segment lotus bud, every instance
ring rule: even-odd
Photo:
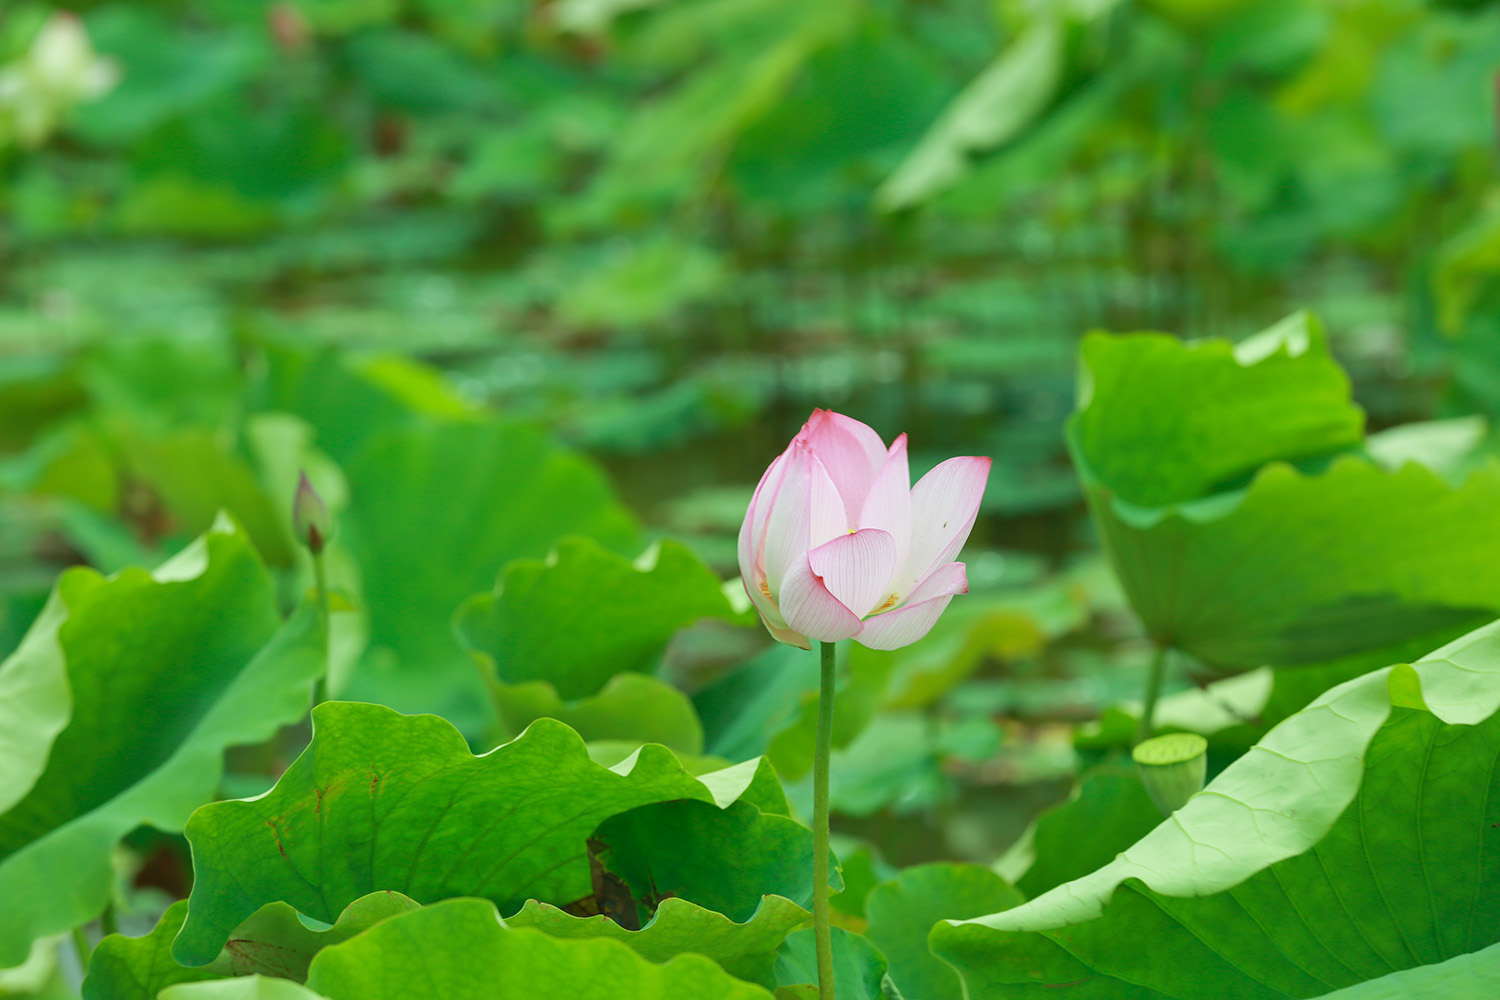
[[[744,588],[773,637],[786,643],[810,649],[810,640],[833,642],[850,638],[872,649],[895,649],[916,642],[930,630],[954,596],[968,593],[966,567],[956,559],[976,520],[992,462],[986,457],[955,457],[941,463],[912,487],[904,433],[887,447],[873,428],[841,414],[817,409],[783,453],[767,469],[750,502],[739,536],[739,561]]]
[[[326,505],[319,493],[315,490],[304,471],[300,475],[293,506],[293,530],[298,540],[304,544],[314,556],[320,555],[331,536],[331,521]]]

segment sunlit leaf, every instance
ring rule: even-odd
[[[680,955],[664,965],[653,964],[631,949],[611,939],[558,939],[529,928],[509,929],[501,922],[492,902],[455,898],[386,921],[346,943],[322,950],[312,963],[307,986],[330,1000],[395,1000],[409,996],[416,983],[424,990],[437,989],[446,1000],[485,1000],[497,996],[535,997],[564,996],[588,1000],[614,1000],[619,997],[648,997],[657,1000],[753,1000],[770,996],[762,988],[734,979],[701,955]]]
[[[571,938],[605,937],[620,941],[651,961],[663,962],[676,955],[690,952],[711,958],[736,977],[768,986],[775,984],[770,972],[775,953],[788,934],[811,917],[806,909],[779,895],[765,895],[749,920],[740,923],[712,909],[675,897],[663,900],[651,920],[638,931],[630,931],[603,914],[586,917],[573,916],[549,904],[529,900],[521,910],[505,920],[512,928],[535,927],[554,937]],[[805,863],[810,865],[812,855],[808,852]]]
[[[935,952],[960,969],[974,998],[1008,995],[1006,983],[1042,985],[1084,982],[1083,996],[1312,997],[1412,967],[1430,965],[1493,946],[1500,937],[1500,906],[1490,889],[1500,865],[1500,804],[1492,778],[1500,752],[1500,623],[1465,636],[1417,663],[1378,670],[1331,690],[1279,726],[1161,825],[1105,866],[1014,909],[934,930]]]
[[[1500,462],[1483,463],[1457,489],[1417,462],[1389,472],[1360,455],[1362,413],[1348,401],[1348,380],[1329,355],[1315,321],[1298,316],[1235,348],[1221,340],[1188,345],[1160,335],[1092,336],[1083,345],[1083,391],[1069,427],[1070,444],[1107,552],[1135,609],[1154,638],[1220,669],[1322,662],[1448,628],[1449,637],[1500,606]]]
[[[376,892],[356,900],[344,909],[332,926],[324,930],[310,930],[293,908],[281,901],[264,906],[235,929],[221,954],[206,967],[184,967],[171,956],[172,942],[187,917],[187,901],[180,901],[170,906],[150,933],[138,938],[111,935],[102,940],[91,957],[82,989],[83,1000],[155,1000],[160,990],[172,984],[261,975],[304,983],[311,958],[322,948],[343,941],[389,917],[418,907],[416,903],[397,892]]]
[[[600,470],[583,457],[556,447],[537,429],[498,422],[427,423],[377,436],[348,467],[351,499],[343,538],[360,565],[370,620],[371,667],[355,674],[348,692],[352,697],[370,697],[407,710],[439,709],[469,730],[481,716],[484,697],[479,675],[451,631],[452,615],[465,598],[493,586],[498,571],[513,559],[543,557],[561,535],[585,535],[611,548],[636,551],[639,537],[633,517],[618,502]],[[554,632],[558,656],[572,643],[595,632]]]
[[[540,719],[517,739],[477,758],[448,722],[432,716],[403,716],[379,706],[334,702],[314,710],[314,740],[268,794],[253,800],[216,803],[199,810],[188,825],[196,873],[188,919],[173,948],[178,961],[199,966],[214,960],[234,928],[264,904],[282,900],[314,919],[332,922],[342,908],[367,893],[387,888],[424,902],[462,895],[488,897],[510,913],[532,898],[560,906],[593,895],[587,839],[607,818],[652,803],[685,798],[727,809],[744,795],[759,809],[778,804],[774,778],[753,762],[695,779],[665,749],[649,744],[613,769],[592,762],[580,737],[559,723]]]
[[[547,681],[565,701],[597,694],[609,678],[623,671],[650,673],[674,632],[706,616],[739,621],[722,593],[720,580],[688,548],[670,539],[659,543],[649,566],[637,565],[587,539],[565,539],[546,560],[517,560],[507,565],[492,593],[477,595],[464,605],[455,625],[468,646],[490,666],[499,684]]]
[[[166,987],[158,995],[158,1000],[326,1000],[319,995],[294,981],[258,975],[239,978],[183,983]]]
[[[106,906],[112,880],[110,853],[122,836],[144,823],[163,830],[180,830],[193,808],[215,797],[225,747],[259,742],[301,717],[323,663],[321,630],[310,606],[279,630],[271,580],[243,532],[226,520],[154,574],[130,569],[106,579],[86,569],[70,570],[59,582],[48,614],[38,624],[34,639],[6,664],[3,674],[26,669],[37,681],[71,691],[71,712],[30,789],[0,817],[0,893],[9,902],[0,912],[0,966],[22,960],[34,939],[86,922]]]

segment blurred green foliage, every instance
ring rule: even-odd
[[[649,455],[786,424],[816,400],[909,428],[932,452],[962,442],[1006,456],[991,503],[1006,512],[1045,509],[1075,496],[1053,430],[1068,409],[1070,342],[1092,325],[1241,336],[1304,304],[1328,318],[1384,420],[1431,414],[1445,396],[1430,383],[1450,377],[1459,395],[1500,407],[1489,320],[1474,315],[1493,293],[1495,226],[1481,210],[1496,179],[1494,93],[1500,10],[1485,4],[1431,5],[1412,0],[1217,2],[902,0],[557,0],[496,4],[478,0],[122,0],[76,4],[91,52],[0,99],[10,141],[0,140],[1,341],[12,356],[166,333],[208,345],[267,330],[299,341],[416,352],[461,375],[465,394],[553,424],[566,438],[601,452]],[[26,0],[0,14],[0,63],[25,77],[52,6]],[[626,475],[626,490],[651,505],[745,468],[737,464],[676,478]]]
[[[1084,872],[1139,835],[1141,802],[1105,757],[1129,739],[1143,663],[1142,633],[1100,557],[1065,441],[1081,337],[1093,327],[1243,339],[1304,305],[1326,320],[1328,345],[1373,430],[1449,416],[1500,418],[1500,169],[1496,158],[1500,3],[1381,0],[82,0],[69,6],[14,0],[0,8],[0,654],[14,651],[64,566],[155,566],[230,511],[289,611],[311,583],[288,522],[298,469],[306,468],[333,509],[333,691],[405,710],[442,712],[478,747],[550,715],[583,732],[594,758],[613,765],[647,737],[668,743],[697,769],[765,754],[804,801],[817,679],[812,661],[740,626],[709,578],[735,575],[733,538],[754,480],[814,405],[831,406],[913,441],[915,473],[956,452],[996,458],[985,510],[966,555],[973,590],[912,650],[847,652],[836,735],[835,811],[867,865],[997,857],[1043,807],[1068,796],[1080,761],[1098,765],[1074,802],[1017,847],[1040,857],[1022,887],[1036,891]],[[1115,436],[1095,472],[1162,506],[1242,487],[1224,479],[1309,444],[1301,427],[1254,455],[1214,451],[1207,471],[1165,461],[1150,428],[1163,381],[1135,384],[1094,437]],[[1328,686],[1385,662],[1353,657],[1196,691],[1178,669],[1160,719],[1214,730],[1214,769]],[[558,666],[496,656],[494,634],[535,651],[542,613],[496,584],[533,577],[553,587],[557,618],[586,617],[587,587],[563,586],[584,561],[640,588],[652,618],[624,603],[608,610],[640,631],[580,634],[568,686],[542,676]],[[1365,449],[1382,470],[1417,456],[1455,483],[1490,443],[1482,422],[1364,437],[1332,360],[1322,359],[1338,412],[1322,451]],[[1122,801],[1133,809],[1072,859],[1058,857],[1058,828]],[[688,543],[664,548],[684,610],[664,606],[634,559],[663,532]],[[1188,374],[1172,393],[1184,427],[1224,400]],[[273,775],[287,762],[269,751],[232,758],[225,789]],[[1225,411],[1226,437],[1254,438],[1267,421]],[[1433,634],[1409,639],[1408,659],[1452,636],[1432,621]],[[1492,610],[1487,594],[1447,603]],[[1236,602],[1233,627],[1260,627]],[[718,620],[678,631],[699,610]]]

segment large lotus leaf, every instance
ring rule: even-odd
[[[330,1000],[400,1000],[417,994],[451,1000],[558,997],[593,1000],[634,997],[664,1000],[764,1000],[770,996],[762,988],[732,978],[711,961],[699,955],[681,955],[660,966],[620,943],[609,939],[568,939],[552,937],[532,928],[506,928],[490,901],[455,898],[388,920],[345,943],[322,950],[313,961],[307,986]]]
[[[1500,622],[1451,643],[1415,664],[1384,668],[1336,687],[1281,724],[1162,824],[1103,868],[1008,911],[933,930],[934,951],[961,970],[971,997],[1010,996],[1011,984],[1081,984],[1074,992],[1083,997],[1267,998],[1312,997],[1414,966],[1428,965],[1493,945],[1500,936],[1500,799],[1493,778],[1500,754]]]
[[[1328,352],[1318,323],[1304,313],[1236,347],[1223,339],[1186,343],[1162,334],[1090,335],[1081,344],[1079,407],[1069,422],[1069,439],[1083,476],[1125,503],[1144,509],[1201,499],[1273,460],[1296,461],[1357,449],[1362,444],[1363,412],[1350,401],[1350,380]]]
[[[695,779],[663,747],[647,745],[612,769],[593,763],[577,733],[552,720],[539,720],[517,739],[476,758],[454,726],[434,716],[404,716],[381,706],[328,702],[314,710],[314,739],[268,793],[254,800],[213,803],[195,812],[187,827],[196,869],[189,916],[173,950],[183,964],[206,965],[220,952],[233,929],[265,903],[284,901],[315,920],[331,921],[343,907],[366,893],[389,888],[424,903],[462,895],[488,897],[510,913],[532,898],[564,905],[592,894],[587,840],[603,820],[642,805],[687,798],[726,807],[743,797],[760,809],[785,811],[779,788],[762,763],[748,763]]]
[[[1067,801],[1043,813],[1036,820],[1032,845],[1034,860],[1015,884],[1030,898],[1104,866],[1159,824],[1161,817],[1135,768],[1106,762],[1082,774],[1075,794]]]
[[[457,630],[471,650],[503,685],[542,681],[549,683],[563,700],[577,700],[597,693],[612,676],[623,671],[652,673],[669,639],[679,629],[705,617],[739,620],[722,592],[720,580],[695,554],[678,542],[667,540],[652,549],[646,561],[634,563],[582,537],[563,540],[546,560],[519,559],[506,566],[493,592],[473,596],[457,617]]]
[[[1482,998],[1500,996],[1500,945],[1493,945],[1476,952],[1464,954],[1433,965],[1420,966],[1396,972],[1324,995],[1320,1000],[1455,1000],[1459,998]]]
[[[812,904],[812,831],[788,817],[763,811],[744,801],[722,808],[700,801],[675,801],[647,805],[613,817],[599,825],[595,837],[602,845],[602,859],[609,870],[629,884],[637,899],[681,897],[743,922],[752,920],[765,895],[779,895],[807,908]],[[835,891],[843,889],[835,871],[831,878]]]
[[[774,954],[788,932],[808,918],[813,886],[813,847],[811,831],[784,814],[778,787],[763,781],[764,789],[747,788],[741,800],[722,808],[716,804],[690,800],[670,801],[641,806],[600,823],[589,843],[599,863],[631,901],[616,900],[615,906],[635,907],[634,917],[642,922],[640,932],[625,931],[617,923],[598,917],[579,919],[531,902],[510,924],[522,920],[555,934],[572,937],[613,936],[656,961],[687,950],[712,957],[737,977],[771,986]],[[762,809],[751,803],[764,792],[773,793]],[[836,867],[830,879],[835,891],[843,889]]]
[[[779,643],[772,643],[760,654],[724,674],[693,695],[694,707],[704,726],[707,752],[735,760],[742,760],[764,754],[772,735],[798,722],[803,699],[819,687],[819,669],[816,655]]]
[[[150,933],[136,939],[116,934],[107,936],[93,952],[82,988],[83,1000],[153,1000],[168,985],[241,976],[264,975],[304,982],[311,959],[321,948],[342,942],[388,917],[416,908],[417,904],[398,892],[375,892],[352,902],[329,929],[311,930],[292,907],[280,902],[266,905],[237,927],[216,960],[205,967],[184,967],[171,956],[172,942],[187,917],[187,901],[172,903]]]
[[[597,693],[574,701],[564,701],[550,682],[538,681],[512,685],[492,682],[491,693],[503,730],[515,734],[537,719],[550,717],[567,725],[591,743],[617,743],[637,746],[644,742],[660,743],[680,755],[695,756],[703,752],[703,729],[691,701],[684,693],[661,679],[627,671],[611,677]]]
[[[276,566],[292,564],[292,543],[282,526],[273,503],[244,460],[226,450],[218,434],[208,429],[190,428],[159,434],[148,433],[121,426],[115,437],[134,475],[154,489],[185,535],[208,529],[220,510],[228,510],[244,527],[265,559]]]
[[[1235,348],[1218,340],[1188,346],[1161,335],[1092,336],[1084,342],[1080,407],[1069,424],[1069,439],[1104,545],[1131,601],[1153,638],[1221,669],[1320,662],[1446,629],[1445,639],[1472,625],[1475,614],[1500,609],[1500,463],[1486,462],[1455,489],[1434,471],[1413,462],[1391,472],[1352,452],[1360,446],[1360,413],[1348,400],[1347,383],[1310,320],[1296,318]]]
[[[183,967],[171,957],[171,943],[186,917],[187,901],[177,901],[167,909],[149,934],[136,938],[115,934],[107,936],[100,942],[90,959],[82,988],[82,1000],[154,1000],[162,989],[175,984],[220,979],[225,974],[210,967],[192,968]]]
[[[158,1000],[327,1000],[294,981],[258,975],[236,978],[182,983],[166,987],[160,992]]]
[[[579,918],[548,904],[531,901],[505,922],[513,928],[534,927],[555,937],[570,938],[608,937],[622,942],[653,962],[663,962],[678,954],[692,952],[712,959],[738,978],[770,985],[768,973],[776,951],[789,933],[811,917],[807,910],[782,896],[765,895],[748,922],[736,922],[725,915],[682,898],[667,898],[660,903],[653,918],[638,931],[630,931],[603,914]]]
[[[305,713],[313,683],[322,668],[322,633],[312,609],[306,607],[279,631],[272,582],[245,534],[226,520],[154,573],[129,569],[106,579],[87,569],[69,570],[59,581],[47,614],[0,674],[17,670],[49,678],[72,703],[67,726],[55,737],[44,769],[0,822],[0,966],[22,961],[33,939],[84,923],[104,908],[112,880],[109,855],[121,837],[143,823],[165,830],[179,830],[195,807],[215,796],[226,747],[260,742]],[[18,659],[44,657],[44,667],[16,666]]]
[[[27,794],[44,771],[53,741],[67,724],[71,713],[71,695],[66,679],[66,657],[58,641],[59,627],[68,619],[69,609],[56,589],[14,653],[0,665],[0,817]]]
[[[616,549],[637,551],[639,532],[630,514],[617,502],[603,473],[585,458],[560,449],[536,428],[495,422],[425,423],[377,435],[348,467],[351,501],[342,536],[362,568],[365,600],[370,618],[370,657],[351,682],[350,697],[369,697],[408,711],[438,710],[468,730],[481,718],[485,696],[479,675],[451,631],[454,610],[470,595],[493,586],[498,570],[513,559],[543,557],[561,535],[585,535]],[[597,633],[574,622],[551,637],[561,647]]]
[[[936,923],[945,919],[966,919],[1013,907],[1024,900],[1020,893],[988,868],[969,864],[937,863],[905,868],[897,878],[872,889],[865,904],[869,923],[866,936],[889,960],[889,974],[903,996],[925,1000],[963,1000],[963,990],[957,973],[930,952],[927,938]]]
[[[352,355],[332,350],[309,351],[270,341],[264,347],[267,362],[264,379],[253,387],[252,398],[257,409],[296,413],[316,429],[318,447],[345,468],[359,456],[372,438],[394,429],[415,427],[425,420],[481,421],[485,412],[461,397],[437,370],[405,357],[384,354]]]
[[[819,681],[817,654],[774,643],[762,653],[720,677],[694,695],[693,703],[708,732],[708,752],[739,760],[766,753],[782,776],[792,781],[811,771]],[[840,674],[832,739],[834,747],[844,747],[859,736],[879,709],[889,681],[893,661],[885,655],[864,656],[860,646],[839,655],[848,662]]]

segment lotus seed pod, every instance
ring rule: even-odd
[[[1172,814],[1205,786],[1207,741],[1203,736],[1193,733],[1172,733],[1144,741],[1133,749],[1132,755],[1147,790],[1153,801],[1165,816]]]

